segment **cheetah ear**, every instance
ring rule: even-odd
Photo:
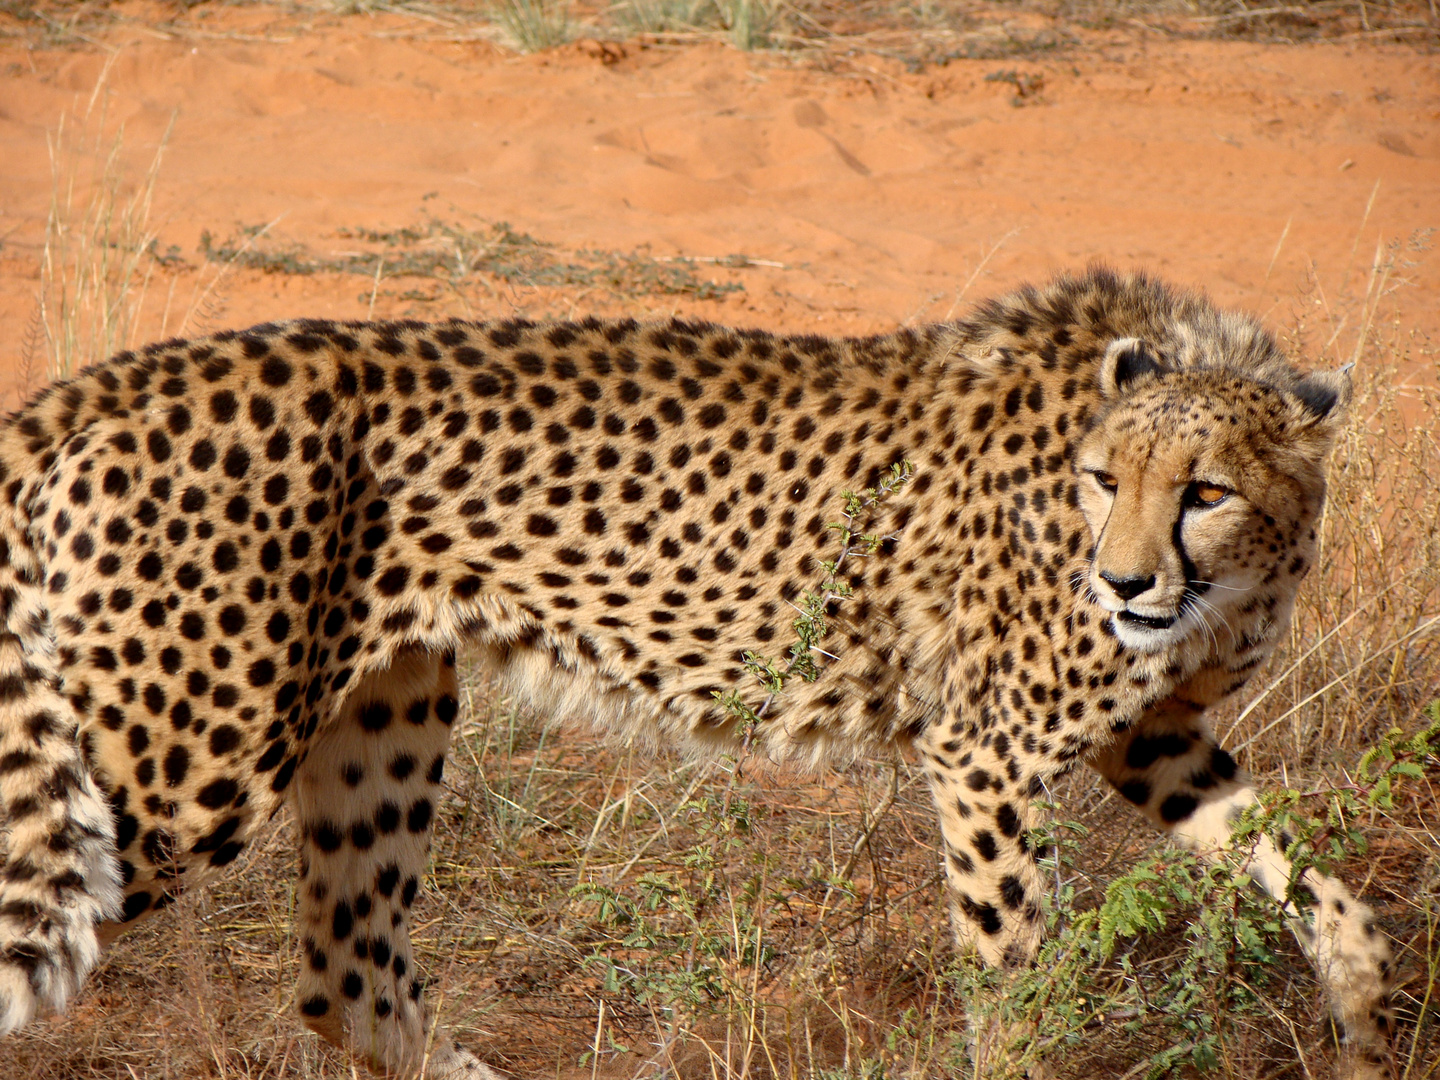
[[[1108,399],[1118,398],[1127,392],[1138,381],[1161,373],[1167,370],[1147,343],[1134,336],[1113,340],[1107,348],[1100,366],[1098,381],[1102,396]]]
[[[1301,378],[1293,389],[1293,393],[1310,418],[1315,421],[1337,424],[1344,419],[1353,393],[1351,371],[1354,367],[1353,363],[1332,372],[1322,372],[1312,373]]]

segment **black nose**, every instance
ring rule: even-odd
[[[1142,594],[1154,586],[1156,580],[1154,575],[1146,577],[1130,577],[1122,578],[1113,576],[1109,573],[1102,570],[1099,575],[1117,594],[1122,600],[1129,601]]]

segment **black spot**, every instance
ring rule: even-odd
[[[416,766],[416,759],[411,754],[400,754],[393,759],[388,768],[390,775],[398,781],[404,781],[412,774]]]
[[[292,370],[289,364],[278,357],[271,355],[262,364],[260,370],[260,379],[267,385],[274,387],[284,386],[288,383],[292,375]]]
[[[1178,793],[1169,796],[1161,804],[1159,811],[1161,819],[1168,824],[1175,824],[1185,820],[1192,815],[1198,805],[1198,801],[1193,795]]]
[[[1025,888],[1019,878],[1013,875],[1008,875],[1002,879],[1000,886],[1000,893],[1002,901],[1010,910],[1018,910],[1024,903],[1026,896]]]
[[[432,811],[431,804],[428,799],[421,799],[416,801],[409,810],[406,821],[407,829],[412,833],[420,833],[429,827]]]
[[[208,809],[217,810],[229,805],[239,793],[237,782],[228,778],[222,778],[206,785],[197,793],[196,798],[200,805]]]
[[[993,905],[987,902],[983,904],[978,904],[968,896],[962,896],[960,902],[962,910],[968,917],[980,925],[982,931],[988,935],[998,934],[1003,926],[1003,922],[998,912]]]
[[[227,573],[234,570],[239,565],[239,554],[235,544],[229,541],[224,541],[216,546],[212,559],[212,564],[217,571]]]
[[[153,460],[158,463],[166,461],[171,455],[172,450],[169,438],[160,429],[152,429],[147,436],[147,448]]]
[[[163,771],[168,786],[173,787],[179,786],[184,780],[188,772],[190,761],[190,755],[185,746],[177,744],[171,747],[164,758]]]
[[[997,857],[998,851],[993,834],[986,830],[979,830],[972,836],[972,843],[977,853],[986,861],[992,861]]]
[[[1119,787],[1120,794],[1128,801],[1137,806],[1143,806],[1148,802],[1151,796],[1151,789],[1149,784],[1142,780],[1131,780],[1126,782]]]
[[[1002,834],[1009,838],[1015,838],[1021,832],[1021,822],[1019,816],[1008,802],[1000,806],[996,812],[996,820]]]
[[[376,583],[376,587],[381,594],[387,596],[395,596],[402,591],[408,579],[408,570],[403,566],[393,566],[382,575]]]
[[[1191,743],[1187,736],[1172,732],[1168,732],[1154,736],[1137,735],[1132,740],[1126,754],[1126,763],[1130,768],[1139,770],[1148,768],[1160,757],[1179,757],[1189,750]]]
[[[304,406],[307,414],[313,423],[318,426],[323,424],[328,418],[333,408],[333,399],[327,391],[317,391],[307,398]]]
[[[363,707],[359,713],[359,720],[364,731],[377,732],[388,726],[392,719],[393,713],[389,704],[384,702],[374,702]]]
[[[1214,747],[1211,752],[1210,771],[1223,780],[1227,781],[1233,779],[1237,771],[1237,765],[1233,757],[1226,751],[1219,747]]]

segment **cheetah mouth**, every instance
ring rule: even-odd
[[[1117,613],[1116,617],[1117,621],[1158,631],[1170,629],[1177,622],[1177,616],[1146,616],[1127,610]]]

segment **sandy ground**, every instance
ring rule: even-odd
[[[416,310],[401,288],[378,289],[373,314],[565,314],[581,310],[692,314],[741,323],[849,334],[949,316],[989,293],[1095,259],[1154,271],[1260,313],[1283,329],[1300,303],[1324,309],[1342,292],[1362,293],[1378,245],[1398,244],[1393,296],[1408,329],[1435,336],[1440,267],[1423,231],[1440,223],[1440,68],[1433,57],[1398,46],[1174,42],[1141,34],[1096,36],[1086,49],[1025,62],[959,61],[918,73],[874,56],[745,54],[721,45],[579,44],[524,57],[396,15],[347,17],[301,27],[255,8],[200,8],[187,27],[158,30],[134,20],[90,46],[50,49],[0,43],[0,390],[16,401],[26,328],[35,313],[46,218],[54,189],[48,142],[68,112],[71,134],[125,126],[123,156],[132,177],[141,177],[173,116],[148,227],[191,268],[153,274],[134,336],[143,339],[289,316],[365,317],[373,284],[350,274],[291,275],[235,270],[196,308],[200,237],[270,223],[267,242],[300,243],[320,255],[347,249],[341,229],[411,226],[428,212],[498,221],[562,246],[715,258],[738,254],[780,265],[696,271],[745,286],[715,301],[577,291],[540,297],[514,285]],[[1040,79],[1040,89],[1018,99],[1013,83],[986,78],[1008,70]],[[1328,352],[1344,356],[1347,326]],[[1323,332],[1306,346],[1324,352]]]

